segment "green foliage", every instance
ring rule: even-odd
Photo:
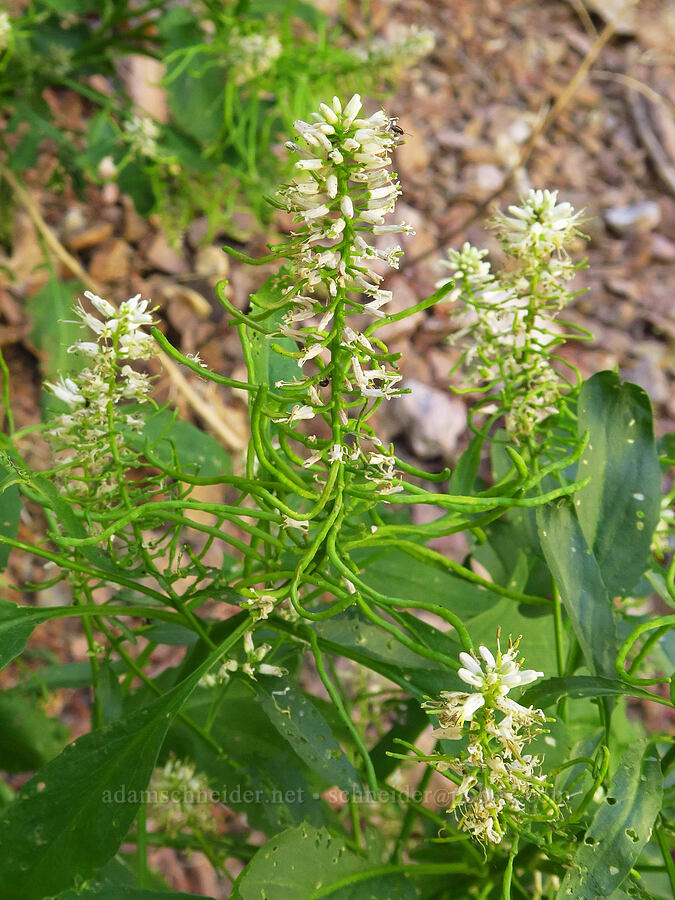
[[[313,900],[326,896],[342,900],[411,900],[416,896],[414,888],[403,876],[389,873],[388,867],[350,851],[343,840],[332,835],[327,830],[317,830],[306,824],[280,833],[261,848],[236,883],[232,900],[296,900],[301,897]]]
[[[558,900],[571,896],[586,900],[594,900],[598,897],[609,896],[624,883],[650,836],[655,819],[661,809],[663,784],[660,762],[652,747],[639,744],[627,751],[594,816],[557,895]]]
[[[580,461],[581,472],[590,477],[589,483],[575,500],[576,512],[588,546],[592,548],[610,597],[617,594],[626,595],[634,588],[645,570],[654,531],[660,516],[661,483],[657,453],[653,432],[651,404],[644,390],[630,383],[622,384],[616,373],[602,372],[591,377],[584,385],[579,396],[579,434],[589,433],[588,443]]]
[[[218,875],[231,878],[234,900],[466,900],[470,898],[665,897],[675,881],[669,847],[674,749],[667,734],[647,734],[646,704],[672,709],[675,615],[635,615],[653,586],[668,605],[675,605],[675,570],[658,470],[673,456],[669,440],[655,446],[649,402],[642,391],[604,372],[577,386],[556,383],[548,345],[538,346],[536,315],[570,296],[561,283],[576,269],[559,242],[561,217],[571,238],[577,218],[551,195],[531,196],[528,216],[549,215],[501,235],[520,262],[511,305],[496,311],[528,336],[516,355],[498,327],[483,352],[495,409],[451,472],[421,472],[378,438],[372,416],[399,393],[395,354],[378,338],[377,328],[439,301],[444,288],[408,312],[389,315],[374,260],[399,258],[366,238],[408,229],[383,223],[399,192],[386,167],[400,134],[382,110],[365,119],[358,98],[321,106],[311,125],[298,123],[306,144],[294,182],[281,192],[298,230],[262,262],[286,261],[240,311],[218,285],[219,300],[239,329],[247,380],[233,381],[180,354],[156,329],[153,334],[167,354],[204,378],[248,393],[251,439],[245,458],[231,457],[212,437],[151,400],[151,380],[133,365],[152,353],[152,314],[137,296],[119,306],[87,294],[101,319],[80,307],[78,315],[91,330],[85,369],[67,372],[64,346],[76,340],[61,288],[52,280],[34,305],[33,341],[64,413],[50,408],[43,424],[16,433],[7,413],[0,477],[0,556],[30,552],[48,563],[41,588],[56,584],[73,599],[58,606],[32,606],[32,584],[17,604],[0,600],[0,662],[12,687],[0,699],[0,766],[9,773],[35,772],[17,793],[0,783],[0,883],[8,900],[175,896],[148,867],[151,845],[204,854]],[[176,161],[211,190],[225,163],[241,189],[270,177],[259,153],[311,97],[334,58],[310,59],[307,42],[323,52],[330,38],[322,15],[307,4],[283,5],[281,23],[273,22],[274,3],[239,2],[236,6],[207,3],[208,28],[192,6],[171,6],[149,38],[127,28],[129,9],[121,5],[52,4],[27,41],[41,40],[66,12],[90,10],[61,42],[78,65],[92,64],[90,26],[101,17],[99,55],[145,40],[170,49],[167,79],[174,119],[154,137],[137,123],[122,136],[120,111],[103,103],[89,124],[86,166],[96,167],[100,154],[117,154],[119,174],[144,210],[151,210]],[[39,669],[24,648],[34,629],[64,617],[81,619],[88,661],[68,666],[50,657]],[[61,688],[88,692],[92,730],[70,743],[44,701]],[[264,71],[242,73],[241,41],[268,38],[271,30],[282,36]],[[49,468],[34,472],[23,458],[26,436],[40,430],[55,451]],[[35,515],[33,544],[16,537],[23,502]],[[439,551],[439,541],[462,533],[466,541],[462,560]],[[466,249],[452,259],[481,272],[482,256]],[[415,762],[425,768],[415,794],[406,769]],[[543,407],[533,392],[543,370],[548,391]],[[156,151],[139,153],[139,140],[154,140]],[[25,161],[39,144],[18,143]],[[4,405],[11,399],[4,360]]]
[[[272,3],[194,2],[177,7],[162,0],[148,4],[140,14],[130,2],[94,3],[83,0],[36,0],[23,15],[11,19],[10,39],[4,51],[0,48],[0,109],[9,116],[8,162],[17,175],[34,166],[46,138],[51,140],[60,161],[52,179],[57,187],[69,178],[81,193],[86,183],[101,184],[112,179],[131,196],[140,215],[158,214],[176,238],[199,213],[208,215],[209,236],[224,228],[235,237],[240,233],[232,218],[234,212],[251,211],[257,218],[266,219],[269,210],[263,198],[282,179],[284,170],[273,148],[298,117],[305,116],[329,91],[375,88],[388,70],[350,46],[350,34],[312,5],[291,0]],[[134,138],[138,112],[120,74],[119,59],[136,53],[163,60],[170,120],[164,125],[148,119],[151,140],[144,142]],[[65,88],[80,93],[90,106],[83,136],[55,121],[44,92]],[[91,87],[90,78],[95,74],[108,80],[112,91],[103,93]]]
[[[69,886],[78,878],[89,878],[116,852],[133,822],[169,726],[197,685],[199,678],[214,660],[210,658],[193,675],[146,707],[80,738],[71,744],[55,759],[48,763],[24,786],[20,798],[5,811],[0,826],[0,839],[3,849],[0,871],[8,899],[39,900]],[[216,651],[216,658],[225,651]]]
[[[32,700],[16,692],[7,692],[0,696],[0,768],[9,772],[25,772],[37,769],[55,756],[63,747],[68,737],[68,730],[62,723],[47,716]]]

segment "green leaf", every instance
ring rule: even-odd
[[[256,697],[272,724],[298,755],[328,786],[336,785],[348,794],[360,791],[360,780],[356,770],[335,739],[329,726],[317,708],[307,696],[295,690],[287,680],[274,678],[274,690],[260,680],[256,686]]]
[[[458,495],[469,495],[473,492],[480,464],[484,439],[482,435],[474,435],[468,446],[461,455],[454,468],[451,476],[448,493]]]
[[[643,848],[649,839],[654,821],[661,808],[663,784],[660,762],[652,746],[641,743],[630,748],[623,757],[611,783],[606,797],[598,809],[575,856],[572,869],[568,871],[557,894],[557,900],[573,897],[577,900],[595,900],[599,897],[607,897],[619,888],[638,859]]]
[[[462,618],[470,618],[486,610],[499,601],[499,596],[490,591],[401,552],[395,548],[385,548],[375,554],[370,554],[363,559],[356,553],[355,558],[364,569],[363,579],[367,584],[386,596],[415,600],[423,599],[428,602],[444,607]]]
[[[49,609],[39,609],[27,607],[21,607],[10,601],[0,600],[0,670],[22,652],[26,645],[27,641],[36,625],[49,619],[50,615]]]
[[[539,707],[546,707],[558,702],[562,698],[566,696],[573,699],[588,698],[603,696],[620,696],[629,695],[648,701],[652,696],[648,691],[619,680],[600,676],[568,676],[550,678],[536,683],[524,693],[522,703]]]
[[[82,290],[81,284],[76,281],[62,282],[53,277],[41,290],[31,297],[27,304],[27,311],[33,322],[29,337],[34,344],[40,359],[41,374],[45,380],[49,380],[78,368],[78,357],[68,354],[67,349],[84,335],[82,326],[73,310],[75,299]],[[45,392],[43,402],[44,410],[55,411],[62,411],[66,406],[49,392]]]
[[[213,690],[197,689],[184,709],[196,723],[205,726],[213,718],[213,704],[217,702],[217,714],[210,727],[210,732],[216,742],[226,749],[226,754],[216,754],[181,721],[176,722],[168,735],[164,751],[172,750],[179,759],[190,758],[207,775],[214,786],[224,786],[222,802],[238,811],[245,812],[251,826],[271,834],[306,821],[320,827],[328,822],[319,796],[325,785],[307,767],[287,742],[280,741],[278,733],[260,706],[252,701],[250,690],[243,682],[233,678],[224,694],[220,693],[215,701]]]
[[[16,801],[5,810],[0,825],[0,844],[4,848],[0,864],[0,876],[6,900],[40,900],[72,885],[77,878],[87,879],[115,854],[132,824],[169,726],[213,660],[209,659],[189,678],[148,706],[74,741],[55,759],[45,765],[22,789]]]
[[[499,602],[470,621],[468,628],[474,648],[482,644],[494,650],[496,643],[497,631],[500,627],[503,643],[510,635],[514,639],[523,634],[523,639],[520,650],[525,659],[527,668],[539,669],[545,672],[555,669],[555,637],[552,619],[549,615],[534,617],[523,615],[521,611],[524,607],[520,608],[509,599],[503,597]]]
[[[13,484],[0,493],[0,535],[12,538],[16,538],[22,505],[20,494],[17,485]],[[11,547],[7,545],[0,544],[0,571],[4,571],[7,565]],[[0,477],[5,474],[9,475],[10,471],[0,465]]]
[[[83,890],[69,890],[59,894],[57,900],[211,900],[213,898],[181,892],[149,890],[127,886],[122,887],[118,884],[107,882],[95,887],[90,887]]]
[[[381,873],[384,867],[350,851],[342,838],[332,835],[326,830],[303,824],[296,828],[286,830],[263,845],[246,867],[235,884],[230,900],[314,900],[320,897],[329,897],[333,900],[414,900],[418,895],[412,885],[400,874]]]
[[[542,548],[589,668],[593,674],[614,676],[617,651],[616,627],[611,604],[596,560],[586,543],[582,530],[571,506],[567,504],[541,506],[537,512],[537,520]]]
[[[167,55],[174,54],[169,63],[166,82],[169,104],[174,121],[187,133],[205,144],[212,144],[217,138],[223,126],[223,96],[227,73],[222,63],[213,52],[209,52],[205,44],[205,36],[195,15],[187,9],[178,7],[169,10],[159,18],[159,30],[166,47]],[[182,50],[189,51],[190,61],[185,65]]]
[[[427,695],[433,696],[446,688],[453,673],[439,664],[422,657],[398,643],[395,639],[354,612],[349,612],[317,623],[313,626],[317,635],[321,649],[336,655],[342,655],[386,677],[420,699]]]
[[[253,378],[256,384],[264,383],[273,389],[277,381],[291,381],[298,378],[300,370],[296,359],[283,356],[272,349],[271,344],[274,343],[285,349],[294,352],[298,350],[298,346],[292,339],[284,337],[273,338],[249,329],[249,337],[253,370]],[[278,275],[268,279],[251,298],[251,312],[258,315],[270,304],[279,302],[283,285]],[[266,329],[275,331],[283,313],[282,309],[270,314],[259,322]]]
[[[147,441],[153,453],[169,466],[177,462],[181,469],[204,478],[209,478],[231,473],[232,469],[231,458],[225,449],[209,434],[177,416],[176,411],[166,408],[151,412],[141,406],[133,405],[132,410],[145,417],[145,422],[141,431],[127,431],[125,437],[131,447],[138,452],[142,453]]]
[[[100,663],[98,676],[99,680],[97,695],[102,710],[103,722],[107,724],[122,716],[122,696],[118,676],[109,660],[104,660]]]
[[[7,692],[0,695],[0,769],[10,772],[23,772],[34,771],[54,757],[62,750],[69,737],[68,729],[60,722],[47,716],[33,700],[15,692]]]
[[[619,376],[612,372],[600,372],[585,382],[580,392],[578,428],[580,437],[589,432],[589,441],[578,466],[581,476],[590,476],[590,483],[575,496],[576,512],[587,543],[593,550],[610,597],[627,594],[637,583],[646,568],[653,532],[659,519],[661,491],[660,472],[653,432],[652,412],[648,396],[642,388],[630,383],[621,384]]]

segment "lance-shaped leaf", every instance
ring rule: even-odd
[[[42,622],[50,618],[50,610],[26,607],[21,607],[10,601],[0,600],[0,670],[23,651],[34,628]]]
[[[587,544],[578,521],[571,506],[565,503],[561,505],[550,504],[537,510],[537,521],[542,549],[583,652],[587,664],[593,673],[613,677],[615,673],[614,665],[617,652],[617,638],[611,603],[601,576],[599,566]]]
[[[342,838],[332,835],[325,829],[315,829],[310,825],[304,824],[296,828],[288,829],[264,844],[244,870],[235,885],[230,900],[318,900],[323,897],[330,897],[335,900],[411,900],[418,896],[411,883],[397,871],[387,872],[387,867],[350,851]]]
[[[337,785],[341,790],[350,793],[360,790],[360,780],[356,770],[336,740],[327,722],[309,698],[297,691],[284,679],[275,679],[272,687],[261,680],[256,687],[256,698],[272,724],[304,762],[329,785]]]
[[[588,431],[589,440],[579,464],[580,475],[590,477],[590,483],[575,496],[575,507],[583,533],[597,560],[605,584],[611,597],[628,593],[638,582],[646,567],[653,533],[660,514],[660,472],[653,432],[652,412],[648,396],[644,390],[631,383],[621,384],[619,376],[612,372],[601,372],[586,381],[580,391],[578,428],[580,437]]]
[[[575,856],[572,867],[565,876],[557,895],[557,900],[596,900],[600,897],[613,896],[637,861],[644,846],[649,839],[654,821],[661,808],[663,784],[660,762],[652,746],[641,743],[631,747],[623,757],[610,786],[606,797],[598,809]]]
[[[25,784],[18,797],[5,811],[0,822],[0,882],[3,886],[3,900],[41,900],[71,886],[78,879],[88,879],[115,854],[132,824],[153,770],[167,730],[203,674],[213,663],[217,653],[204,663],[187,679],[146,707],[76,740]]]
[[[622,696],[629,695],[644,700],[651,700],[654,696],[644,689],[627,683],[618,679],[599,676],[582,676],[553,677],[537,682],[524,693],[522,700],[523,704],[544,708],[554,704],[564,697],[569,697],[573,699],[592,698],[603,696]]]

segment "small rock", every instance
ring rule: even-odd
[[[396,152],[396,161],[397,167],[406,178],[412,178],[419,173],[428,169],[430,158],[429,151],[423,139],[418,134],[407,137],[404,143],[400,144]]]
[[[643,201],[645,202],[623,207],[616,207],[605,211],[604,218],[609,229],[619,236],[625,236],[650,232],[657,227],[661,219],[661,213],[659,205],[653,201]]]
[[[208,219],[204,216],[200,216],[193,220],[188,226],[186,232],[186,237],[188,245],[193,249],[197,249],[204,240],[208,232],[209,228]]]
[[[110,241],[95,252],[90,262],[90,273],[93,279],[104,284],[111,284],[123,281],[128,277],[130,266],[131,248],[123,239],[117,238]]]
[[[152,267],[168,274],[175,275],[181,274],[185,272],[187,268],[186,262],[182,255],[170,246],[165,235],[159,232],[152,240],[146,252],[146,257]]]
[[[397,421],[408,438],[412,450],[419,459],[429,459],[441,457],[445,460],[452,459],[456,451],[459,438],[466,428],[466,411],[463,402],[450,394],[413,379],[407,379],[403,385],[413,393],[403,395],[391,403],[391,414]]]
[[[195,263],[195,272],[200,276],[205,278],[214,283],[222,279],[227,277],[229,270],[229,259],[222,249],[212,245],[208,245],[200,248],[197,252]]]
[[[79,251],[102,244],[112,236],[114,229],[113,223],[106,221],[99,221],[87,226],[84,222],[81,227],[74,227],[79,220],[76,210],[69,210],[64,223],[63,233],[65,242],[70,250]]]
[[[651,257],[654,261],[662,263],[671,263],[675,261],[675,243],[660,233],[651,234],[651,245],[650,247]]]
[[[502,187],[504,180],[504,173],[497,166],[486,163],[467,167],[466,173],[469,186],[469,193],[479,199],[485,199]]]
[[[144,238],[148,231],[148,224],[137,212],[132,199],[126,195],[122,195],[122,202],[124,209],[124,214],[123,235],[126,241],[133,243],[137,243]]]

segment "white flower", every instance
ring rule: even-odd
[[[139,155],[147,157],[151,159],[156,158],[158,154],[157,140],[159,136],[159,127],[152,119],[147,116],[133,115],[124,125],[124,130],[130,145]]]
[[[516,255],[527,252],[533,248],[549,253],[562,250],[579,232],[577,228],[582,214],[575,211],[569,202],[557,203],[558,192],[546,190],[530,190],[520,205],[511,205],[508,209],[509,215],[500,212],[495,219],[498,235],[505,248]]]
[[[8,13],[3,10],[0,13],[0,51],[4,50],[9,44],[12,31],[12,23]]]
[[[292,424],[296,421],[305,420],[310,420],[315,417],[315,413],[311,406],[295,404],[288,416],[274,419],[273,422],[280,423]]]
[[[275,597],[268,595],[262,595],[257,597],[246,599],[242,605],[250,611],[255,620],[266,620],[273,611],[278,601]]]
[[[59,376],[59,380],[54,383],[47,382],[44,386],[49,389],[61,400],[72,407],[81,405],[85,402],[85,398],[82,394],[79,385],[72,379],[68,377]]]

